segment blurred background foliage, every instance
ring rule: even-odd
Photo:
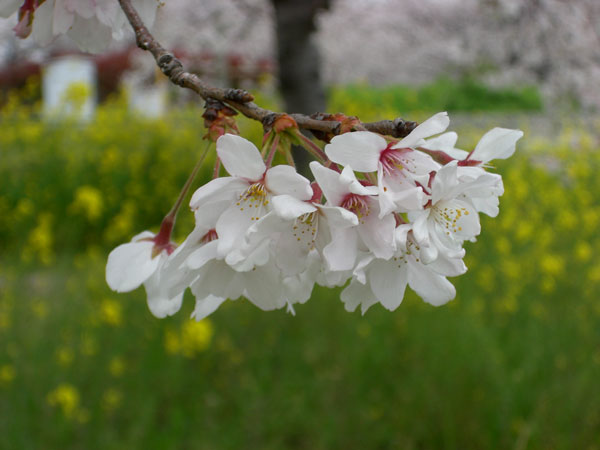
[[[540,112],[542,108],[542,99],[538,90],[533,86],[526,86],[518,88],[492,88],[469,77],[453,80],[446,78],[440,78],[431,83],[418,87],[407,85],[396,85],[377,87],[366,84],[359,84],[340,86],[332,86],[329,93],[330,103],[340,110],[350,114],[364,116],[365,110],[370,111],[370,115],[378,115],[377,111],[415,112],[426,108],[427,112],[443,111],[464,112]]]
[[[282,311],[264,313],[242,300],[227,303],[208,319],[197,323],[189,319],[194,300],[188,292],[181,313],[159,321],[147,311],[143,290],[117,296],[104,282],[104,266],[109,250],[144,229],[156,230],[203,147],[201,110],[191,107],[178,108],[156,121],[129,114],[124,98],[117,96],[101,106],[93,123],[42,121],[36,104],[21,101],[27,92],[7,98],[0,114],[0,448],[14,449],[61,448],[77,449],[138,448],[382,449],[393,448],[600,448],[600,408],[600,181],[599,122],[591,120],[586,127],[564,120],[549,133],[539,133],[527,117],[540,108],[535,88],[493,91],[470,82],[455,84],[443,79],[419,89],[354,86],[331,88],[328,110],[359,114],[364,121],[395,117],[420,120],[442,108],[472,114],[478,111],[494,112],[493,120],[479,116],[458,126],[460,148],[470,149],[492,123],[517,122],[526,132],[514,158],[497,164],[506,186],[498,219],[482,218],[482,234],[476,244],[467,243],[467,274],[454,280],[459,295],[449,305],[435,309],[410,294],[393,314],[375,306],[363,317],[345,312],[337,290],[317,289],[308,303],[297,308],[296,318]],[[180,239],[192,228],[192,214],[182,210],[175,233]],[[261,127],[240,119],[243,136],[260,143]],[[212,161],[207,161],[196,185],[211,179]],[[277,107],[270,97],[257,100],[261,105]]]

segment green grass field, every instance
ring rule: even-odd
[[[261,312],[244,300],[226,303],[205,322],[190,321],[194,301],[189,292],[179,315],[159,321],[150,315],[141,289],[130,294],[113,294],[104,283],[104,266],[109,249],[147,227],[155,230],[187,174],[203,131],[196,111],[155,123],[133,119],[116,108],[101,113],[95,126],[54,125],[33,121],[16,109],[4,113],[0,146],[0,398],[0,448],[13,449],[468,449],[600,449],[600,178],[599,124],[591,131],[568,126],[551,140],[528,130],[514,157],[498,165],[506,186],[498,219],[481,218],[483,231],[477,243],[467,243],[467,274],[454,280],[458,298],[441,308],[429,306],[410,293],[395,313],[374,306],[365,316],[345,312],[337,290],[316,289],[309,303],[297,307],[295,317],[281,311]],[[460,145],[468,149],[486,129],[465,129]],[[181,237],[189,230],[191,215],[184,213],[177,231]],[[246,136],[259,140],[259,130],[246,128]],[[164,151],[173,135],[176,144]],[[384,111],[391,118],[398,112]]]

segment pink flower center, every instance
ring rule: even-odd
[[[402,154],[400,150],[396,149],[386,148],[380,155],[380,162],[382,166],[384,175],[390,175],[395,172],[403,169],[404,165],[402,159]]]
[[[211,229],[201,238],[201,242],[205,244],[207,243],[215,240],[218,239],[218,235],[215,229]]]
[[[340,205],[341,207],[346,209],[356,214],[360,219],[369,215],[369,207],[368,203],[370,197],[356,194],[350,193],[345,196]]]

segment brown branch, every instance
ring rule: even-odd
[[[143,50],[151,52],[161,70],[174,84],[193,90],[205,100],[213,99],[227,104],[249,118],[259,121],[264,125],[282,113],[271,111],[261,107],[253,103],[254,97],[249,93],[240,89],[223,89],[210,86],[204,82],[196,75],[185,71],[181,62],[170,52],[163,48],[159,42],[155,39],[143,23],[137,12],[132,5],[130,0],[119,0],[122,9],[135,32],[137,46]],[[393,121],[389,120],[367,123],[361,123],[361,126],[370,131],[399,138],[407,135],[416,127],[416,123],[397,118]],[[329,120],[320,120],[301,114],[290,114],[296,121],[300,128],[312,131],[335,135],[340,133],[340,122]]]

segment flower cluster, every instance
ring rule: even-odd
[[[376,302],[391,310],[400,306],[407,284],[426,302],[440,306],[455,297],[455,289],[446,277],[461,275],[465,270],[463,241],[473,241],[480,232],[479,212],[495,217],[498,213],[498,197],[504,193],[501,176],[486,171],[489,160],[511,156],[522,131],[496,128],[486,133],[471,153],[455,148],[457,133],[443,133],[449,125],[447,113],[438,113],[418,126],[399,142],[368,131],[352,131],[335,137],[323,148],[327,159],[309,164],[315,181],[311,182],[289,165],[271,166],[272,153],[265,163],[258,149],[250,142],[236,135],[225,134],[218,138],[216,148],[219,159],[230,176],[214,179],[194,192],[190,205],[196,220],[195,228],[181,245],[177,246],[166,239],[162,228],[158,235],[145,232],[113,250],[109,257],[106,275],[111,288],[120,292],[131,290],[142,284],[147,288],[149,309],[158,317],[170,316],[180,308],[184,291],[189,286],[197,300],[192,316],[199,320],[216,310],[223,301],[243,296],[263,310],[271,310],[306,302],[315,283],[330,287],[348,284],[340,296],[347,310],[354,311],[359,305],[363,313]]]
[[[117,0],[4,0],[0,8],[0,17],[8,17],[18,11],[18,22],[14,29],[16,35],[22,38],[26,38],[31,34],[34,40],[41,45],[49,45],[58,35],[67,34],[82,50],[96,53],[105,49],[113,39],[121,39],[127,24],[127,20]],[[144,23],[149,27],[153,24],[160,0],[132,0],[133,5]]]

